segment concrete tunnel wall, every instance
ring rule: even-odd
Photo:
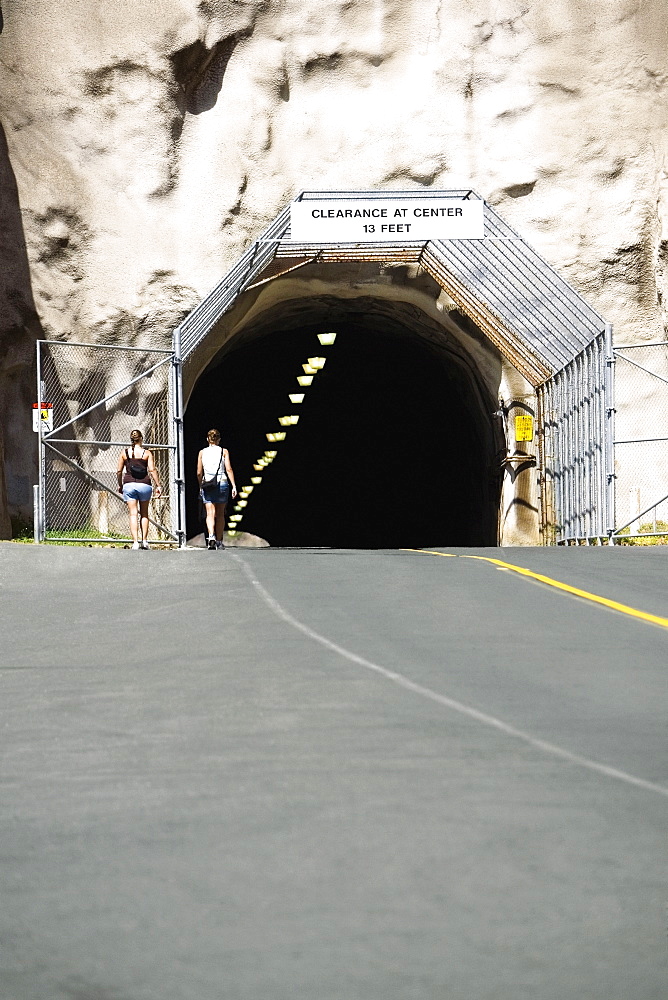
[[[246,291],[187,360],[184,375],[187,477],[191,476],[207,428],[221,424],[235,463],[238,483],[248,483],[253,461],[268,445],[263,433],[278,428],[278,416],[291,411],[287,393],[296,391],[301,362],[319,350],[316,333],[332,329],[340,335],[323,372],[307,392],[298,427],[291,428],[276,460],[245,510],[243,528],[276,544],[394,547],[400,545],[540,544],[541,538],[533,444],[525,445],[516,463],[511,458],[516,446],[508,431],[515,406],[535,412],[533,388],[464,315],[431,277],[415,266],[351,262],[308,265]],[[322,451],[336,463],[349,462],[338,482],[323,469]],[[188,533],[199,532],[193,492],[189,492]],[[388,448],[371,426],[376,420],[389,430],[392,443]],[[317,527],[301,532],[297,524],[316,509]],[[380,481],[377,493],[369,488],[370,469]],[[383,471],[396,454],[394,480]],[[374,378],[360,376],[375,363]],[[347,437],[342,460],[338,440]],[[315,438],[315,424],[328,433]],[[507,419],[499,417],[499,399]],[[387,398],[398,391],[402,399]]]

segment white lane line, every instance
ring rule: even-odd
[[[438,704],[453,710],[487,726],[494,728],[539,750],[613,779],[668,797],[668,788],[597,762],[535,737],[506,723],[499,719],[414,682],[402,674],[390,670],[350,651],[326,638],[296,619],[285,610],[254,576],[251,569],[237,553],[230,553],[231,557],[238,563],[258,594],[278,617],[314,641],[351,662],[379,674],[395,684]]]

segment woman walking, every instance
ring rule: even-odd
[[[207,435],[208,446],[198,453],[197,470],[197,477],[200,488],[200,496],[205,506],[207,534],[206,544],[208,549],[224,548],[223,537],[225,522],[226,505],[230,496],[235,499],[237,492],[228,451],[220,446],[220,432],[216,429],[211,429]]]
[[[143,434],[136,429],[131,432],[131,446],[123,450],[119,458],[117,469],[118,488],[128,506],[130,530],[133,541],[132,549],[148,549],[148,532],[149,528],[148,507],[153,491],[151,479],[155,485],[156,496],[161,494],[161,487],[151,451],[143,448]]]

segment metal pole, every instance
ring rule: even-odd
[[[573,501],[572,458],[572,436],[571,399],[569,369],[565,368],[563,374],[563,395],[564,403],[563,408],[565,424],[565,460],[564,467],[566,499],[565,504],[566,515],[564,521],[566,538],[570,538],[574,530],[572,521]]]
[[[38,411],[38,429],[37,433],[38,447],[38,484],[36,490],[36,505],[34,501],[34,539],[36,543],[44,542],[45,532],[45,456],[42,435],[41,406],[43,399],[43,387],[41,375],[41,343],[37,340],[36,347],[37,356],[36,362],[37,401]]]
[[[576,480],[577,484],[576,499],[577,535],[582,539],[587,533],[585,522],[585,506],[586,508],[584,481],[585,462],[584,447],[584,434],[582,428],[582,418],[584,413],[583,400],[584,395],[582,383],[582,354],[573,360],[575,390],[576,396],[574,405],[575,413],[575,459],[577,474]]]
[[[174,406],[173,420],[176,446],[174,488],[176,496],[176,518],[175,533],[178,539],[179,548],[186,548],[185,474],[183,404],[181,337],[181,329],[177,326],[173,335]]]
[[[606,486],[606,531],[610,542],[614,536],[616,518],[615,509],[615,465],[614,442],[615,408],[614,378],[615,364],[612,324],[606,322],[605,329],[605,379],[604,383],[605,405],[605,464]]]
[[[40,490],[39,485],[33,485],[33,539],[35,544],[40,543],[39,528],[39,522],[40,514],[39,510],[40,504]]]
[[[607,487],[606,472],[607,468],[606,447],[606,416],[605,412],[606,402],[605,382],[606,378],[605,374],[606,366],[604,336],[597,338],[597,409],[596,440],[598,447],[598,484],[599,498],[598,529],[602,537],[606,536],[607,530]]]
[[[596,432],[596,438],[599,447],[598,466],[599,491],[600,495],[599,528],[602,536],[607,535],[608,525],[608,499],[607,464],[605,438],[606,433],[605,408],[605,368],[606,364],[605,357],[605,337],[598,337],[598,410]]]
[[[545,385],[536,387],[536,409],[537,427],[536,442],[538,481],[538,498],[541,514],[541,536],[543,545],[549,544],[548,540],[546,503],[545,444],[546,433],[544,395],[545,391]]]
[[[593,480],[593,472],[592,465],[594,458],[593,454],[591,434],[591,350],[589,346],[583,353],[583,415],[582,419],[584,472],[585,490],[584,494],[585,502],[585,530],[588,537],[595,535],[595,526],[593,522],[594,506],[592,486]]]

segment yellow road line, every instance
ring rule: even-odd
[[[668,629],[668,618],[658,616],[589,592],[519,566],[494,558],[475,555],[460,555],[421,549],[407,549],[403,551],[409,551],[438,556],[471,559],[483,561],[539,581],[545,584],[570,594],[604,606],[610,609]]]

